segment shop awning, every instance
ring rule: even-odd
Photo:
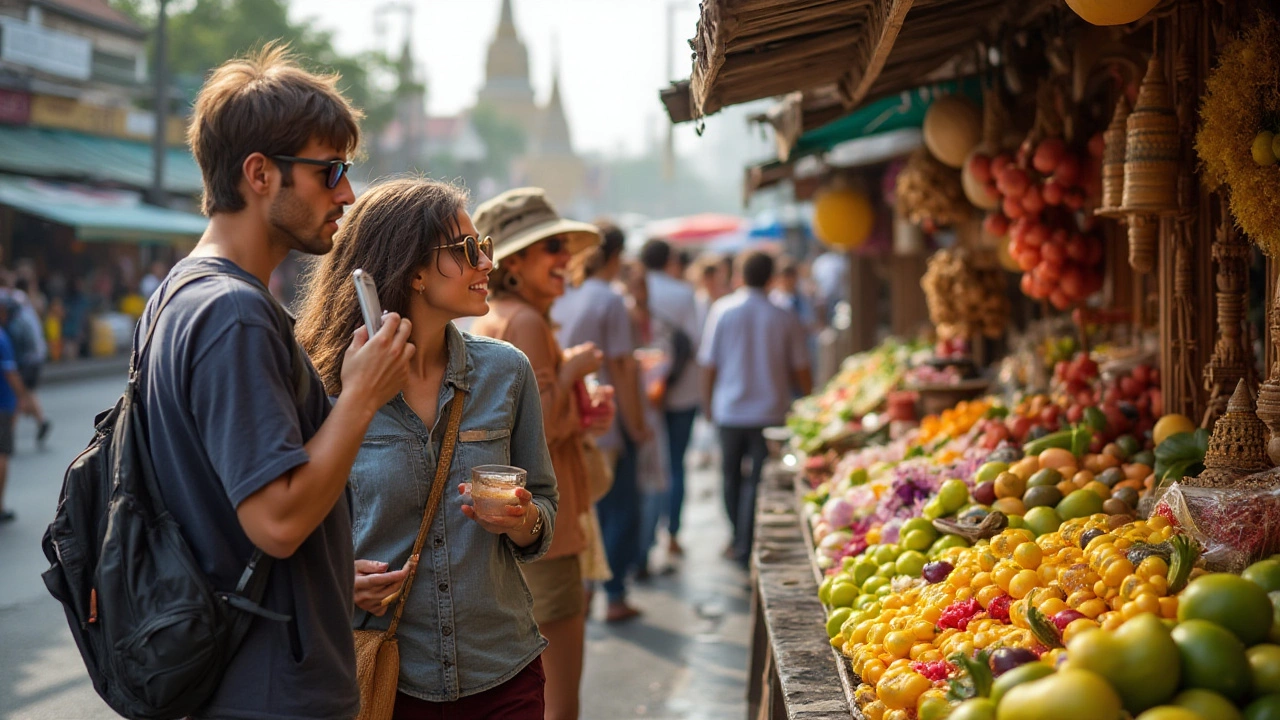
[[[28,178],[2,177],[0,181],[0,204],[54,223],[71,227],[79,241],[94,242],[138,242],[165,243],[197,240],[208,224],[206,217],[144,204],[136,193],[125,191],[106,191],[75,185],[44,182]]]
[[[679,83],[665,90],[663,99],[673,123],[708,115],[730,105],[796,92],[804,94],[802,132],[835,119],[869,100],[875,100],[927,82],[953,79],[975,72],[980,44],[1012,28],[1026,27],[1061,7],[1059,0],[703,0],[696,36],[690,41],[695,54],[687,101],[674,97],[684,90]]]
[[[794,130],[775,124],[779,148],[779,156],[784,159],[793,153],[801,155],[813,152],[826,152],[841,144],[896,130],[922,127],[925,114],[935,99],[955,94],[965,95],[980,105],[982,101],[981,82],[976,78],[967,78],[960,81],[942,82],[915,88],[866,104],[857,110],[815,129],[805,131],[802,124]],[[774,113],[768,113],[763,119],[771,124]]]
[[[72,131],[30,127],[0,126],[0,172],[37,177],[86,182],[116,184],[138,189],[150,188],[152,175],[152,152],[149,143],[95,136]],[[164,183],[169,192],[192,195],[202,190],[200,171],[190,153],[184,148],[170,148],[166,156]]]

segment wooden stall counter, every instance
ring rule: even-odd
[[[752,637],[748,692],[748,716],[750,720],[861,720],[861,714],[851,710],[833,651],[823,631],[825,614],[817,596],[817,584],[798,515],[793,473],[780,463],[771,460],[764,473],[758,492],[752,573]]]

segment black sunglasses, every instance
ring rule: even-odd
[[[343,176],[349,172],[352,163],[339,160],[324,160],[285,155],[271,155],[272,160],[288,163],[298,163],[330,168],[326,181],[326,187],[330,189],[336,188]]]
[[[479,239],[473,236],[466,236],[461,240],[449,244],[438,246],[442,250],[454,249],[460,247],[464,248],[466,259],[472,268],[478,268],[481,254],[492,261],[493,255],[493,242],[490,236]]]
[[[565,250],[568,246],[568,242],[564,237],[554,236],[541,241],[541,245],[545,252],[550,255],[556,255]]]

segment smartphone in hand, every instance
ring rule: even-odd
[[[356,269],[352,274],[357,296],[365,323],[370,337],[378,332],[382,323],[382,312],[375,282],[371,276],[361,269]]]

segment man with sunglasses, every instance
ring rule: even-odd
[[[318,77],[300,69],[282,49],[269,47],[256,56],[229,62],[213,72],[197,98],[188,137],[204,179],[203,209],[210,224],[191,255],[179,262],[152,296],[140,327],[156,319],[154,337],[139,365],[148,443],[166,507],[177,521],[196,560],[215,590],[234,590],[256,549],[271,557],[262,607],[288,620],[256,618],[199,718],[354,718],[359,705],[350,622],[353,605],[354,557],[346,481],[371,419],[404,385],[412,352],[409,322],[390,313],[372,339],[362,327],[355,334],[342,367],[343,393],[331,407],[323,382],[297,347],[289,318],[267,292],[268,277],[292,250],[316,256],[330,251],[344,205],[354,201],[346,157],[358,144],[357,114],[335,88],[336,77]],[[214,274],[177,285],[193,272]]]

